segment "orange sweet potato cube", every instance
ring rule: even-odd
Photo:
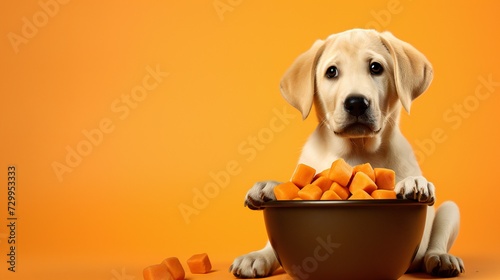
[[[204,253],[200,254],[196,254],[189,258],[187,261],[188,266],[192,274],[205,274],[211,271],[212,268],[211,263],[208,257],[208,254]]]
[[[332,163],[328,176],[330,180],[336,182],[345,187],[347,186],[350,180],[353,173],[353,169],[346,161],[341,158],[339,158]]]
[[[375,199],[372,196],[362,189],[357,189],[349,198],[348,200],[358,200],[371,199]]]
[[[156,264],[145,268],[143,271],[143,276],[144,280],[174,280],[174,279],[170,272],[169,272],[167,267],[163,264]]]
[[[330,190],[334,191],[342,200],[346,200],[349,198],[350,194],[349,190],[336,182],[333,182],[331,186]]]
[[[273,191],[277,200],[292,200],[297,197],[298,197],[298,191],[300,190],[296,185],[291,182],[286,182],[276,186]]]
[[[370,163],[365,163],[363,164],[357,165],[353,167],[353,175],[358,172],[362,172],[366,174],[373,181],[375,181],[375,175],[374,170],[371,165]]]
[[[320,199],[323,192],[322,192],[321,188],[316,185],[310,184],[308,184],[298,192],[298,196],[304,200],[318,200]]]
[[[165,265],[172,276],[173,280],[184,280],[185,278],[185,272],[183,268],[181,263],[177,257],[170,257],[165,259],[161,264]]]
[[[342,200],[342,199],[337,193],[332,190],[328,190],[324,192],[320,199],[323,200]]]
[[[316,173],[315,169],[307,165],[303,164],[298,164],[292,176],[291,181],[293,183],[300,188],[301,188],[311,183]]]
[[[332,185],[332,181],[327,177],[321,176],[312,182],[313,185],[316,185],[321,188],[322,191],[324,192],[330,189],[331,185]]]
[[[349,191],[353,194],[358,190],[363,190],[369,194],[378,188],[375,183],[369,178],[369,176],[364,173],[360,172],[359,172],[354,175],[354,176],[349,187]]]
[[[374,170],[375,178],[375,182],[378,188],[381,189],[390,190],[394,190],[395,186],[395,173],[393,170],[384,168],[375,168]]]

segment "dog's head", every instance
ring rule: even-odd
[[[285,74],[281,82],[281,93],[287,101],[301,112],[304,119],[308,116],[314,101],[320,122],[325,125],[338,136],[351,138],[371,137],[379,133],[400,111],[400,103],[409,113],[411,102],[425,91],[433,78],[432,66],[423,54],[410,45],[398,39],[388,32],[379,33],[373,30],[356,29],[329,36],[326,40],[317,40],[310,49],[298,57]]]

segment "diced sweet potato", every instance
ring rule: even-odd
[[[332,181],[327,177],[321,176],[312,182],[313,185],[316,185],[321,188],[322,191],[324,192],[330,189],[331,185],[332,185]]]
[[[358,172],[362,172],[369,176],[371,180],[375,182],[375,175],[374,170],[371,165],[370,163],[365,163],[363,164],[357,165],[353,167],[353,175]]]
[[[398,197],[394,194],[395,182],[395,173],[393,170],[384,168],[372,168],[370,163],[361,164],[351,167],[344,159],[340,158],[332,163],[330,168],[324,170],[319,173],[315,174],[315,169],[304,164],[298,164],[290,182],[283,183],[275,187],[274,192],[277,200],[336,200],[340,199],[344,200],[353,199],[393,199]]]
[[[337,193],[332,190],[326,190],[322,195],[320,199],[323,200],[342,200],[342,199]]]
[[[343,187],[339,184],[337,182],[333,182],[331,186],[330,190],[334,191],[342,200],[347,200],[350,194],[349,190],[347,188]]]
[[[323,192],[320,187],[316,186],[318,185],[309,184],[304,187],[298,192],[298,196],[304,200],[318,200],[320,199]]]
[[[349,198],[348,200],[371,199],[375,199],[369,195],[367,192],[362,189],[357,189]]]
[[[298,197],[298,193],[299,189],[294,183],[290,182],[286,182],[276,186],[274,189],[274,193],[277,200],[292,200],[297,197]]]
[[[376,199],[395,199],[397,198],[396,194],[393,190],[389,190],[380,189],[373,191],[371,194],[372,197]]]
[[[346,161],[341,158],[339,158],[332,163],[328,176],[330,180],[336,182],[345,187],[347,186],[350,180],[353,173],[353,169]]]
[[[375,168],[374,170],[375,178],[375,182],[379,189],[392,190],[394,190],[395,186],[395,174],[394,170],[383,168]]]
[[[307,165],[303,164],[298,164],[290,181],[294,183],[294,184],[300,188],[301,188],[311,183],[316,173],[315,169]]]
[[[174,280],[174,279],[170,272],[169,272],[167,267],[163,264],[156,264],[145,268],[143,271],[143,276],[144,280]]]
[[[377,189],[377,185],[369,178],[369,176],[364,173],[360,172],[359,172],[355,174],[353,179],[349,187],[349,191],[353,194],[358,190],[363,190],[369,194],[375,190]]]
[[[181,263],[177,257],[170,257],[165,259],[161,264],[165,265],[172,276],[173,280],[184,280],[185,278],[185,272],[183,268]]]
[[[206,253],[201,253],[203,254],[198,254],[194,255],[187,260],[187,263],[191,273],[196,274],[204,274],[210,272],[212,268],[211,263]]]

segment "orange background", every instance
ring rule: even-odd
[[[267,239],[261,213],[243,207],[243,196],[255,181],[267,179],[287,180],[293,170],[304,142],[317,123],[314,116],[302,122],[299,114],[280,97],[278,86],[281,76],[294,59],[317,39],[354,27],[374,27],[380,30],[389,30],[424,53],[434,65],[435,77],[430,89],[413,103],[411,117],[402,112],[402,130],[417,151],[424,174],[437,185],[438,204],[451,198],[461,207],[461,231],[452,252],[464,258],[467,270],[465,277],[476,279],[492,275],[500,256],[500,228],[497,216],[500,193],[497,182],[500,135],[497,122],[500,85],[481,87],[480,77],[500,82],[497,7],[493,1],[477,1],[455,4],[436,1],[385,0],[364,2],[312,1],[196,1],[68,1],[39,0],[0,2],[1,101],[0,106],[0,207],[0,279],[69,279],[131,279],[142,279],[142,268],[172,255],[184,260],[194,253],[207,252],[211,257],[219,279],[232,277],[226,270],[234,257],[262,247]],[[17,219],[17,273],[7,272],[7,168],[11,164],[17,168],[16,214]],[[78,147],[85,155],[67,165],[68,149],[75,151]],[[232,171],[223,187],[211,174],[221,174]],[[54,164],[66,165],[68,170],[58,179]],[[187,218],[183,217],[179,208],[188,206],[196,211]],[[156,80],[147,69],[168,73]],[[205,201],[200,200],[198,193],[208,189],[212,191]],[[227,9],[219,15],[213,3],[223,3]],[[278,118],[278,111],[292,116],[284,120]],[[95,135],[91,147],[85,133]],[[96,132],[105,121],[105,132]],[[137,91],[146,84],[151,90]],[[443,134],[431,140],[435,133]]]

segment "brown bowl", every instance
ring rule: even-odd
[[[264,204],[264,217],[268,236],[279,262],[287,273],[295,279],[327,280],[336,279],[397,279],[405,273],[417,251],[424,229],[428,204],[404,200],[355,200],[351,201],[272,201]]]

